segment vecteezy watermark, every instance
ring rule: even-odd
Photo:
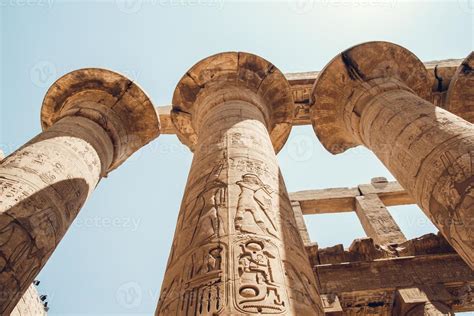
[[[462,11],[463,11],[470,14],[474,14],[474,0],[458,0],[458,5]]]
[[[6,7],[10,6],[11,7],[32,7],[34,6],[39,7],[43,7],[52,8],[54,1],[55,0],[0,0],[0,7]]]
[[[133,232],[137,230],[141,222],[141,218],[121,217],[115,217],[111,218],[109,217],[105,217],[93,216],[95,217],[79,218],[75,220],[73,225],[82,228],[89,228],[112,229],[119,229],[128,230]]]
[[[225,0],[115,0],[116,5],[118,9],[124,13],[129,14],[133,14],[138,12],[145,6],[156,6],[156,5],[164,7],[199,7],[197,6],[206,7],[212,7],[222,9]]]
[[[131,14],[136,13],[141,10],[143,2],[143,0],[116,0],[116,5],[120,11],[124,13]]]
[[[313,10],[315,6],[316,1],[314,0],[287,0],[288,4],[291,10],[298,14],[304,14],[309,12]]]
[[[30,78],[33,84],[38,87],[43,88],[48,87],[57,76],[57,70],[55,64],[49,61],[40,61],[35,64],[30,70]]]
[[[326,7],[373,7],[377,6],[386,7],[393,7],[399,0],[287,0],[288,5],[292,11],[298,14],[305,14],[310,12],[317,8]]]
[[[315,148],[314,142],[314,138],[307,135],[297,135],[289,139],[287,144],[288,152],[289,157],[295,161],[300,162],[309,160],[313,156]]]
[[[121,306],[128,309],[135,308],[141,305],[142,299],[142,288],[137,282],[131,281],[123,284],[117,289],[115,296],[117,303]]]

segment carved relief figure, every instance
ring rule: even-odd
[[[251,240],[239,245],[240,249],[236,262],[238,265],[237,271],[238,279],[236,283],[237,288],[237,305],[243,311],[249,313],[264,313],[262,314],[284,312],[286,304],[285,299],[278,283],[274,278],[278,262],[277,256],[273,252],[278,250],[269,251],[263,241]]]
[[[194,245],[202,243],[202,242],[225,234],[226,230],[225,221],[227,209],[227,184],[221,179],[223,170],[225,169],[225,163],[220,163],[209,172],[203,189],[197,196],[190,211],[184,210],[179,220],[176,231],[180,232],[179,236],[175,236],[168,261],[168,266],[185,250]]]
[[[470,255],[473,262],[474,260],[474,215],[471,213],[474,208],[474,175],[474,151],[455,159],[448,151],[441,156],[441,160],[446,170],[440,178],[433,191],[438,193],[438,197],[443,197],[447,200],[444,204],[449,208],[442,207],[443,203],[432,196],[430,203],[430,208],[436,222],[449,228],[445,230],[449,234],[447,237],[452,243],[457,244],[458,249],[465,248],[465,254]],[[443,212],[449,212],[450,221],[443,221]]]
[[[209,247],[197,249],[190,257],[184,267],[189,267],[185,272],[183,287],[183,291],[181,297],[181,304],[180,309],[184,315],[214,315],[220,311],[224,305],[225,299],[225,287],[223,282],[224,272],[223,264],[224,254],[224,248],[220,245],[210,245]]]
[[[190,217],[193,218],[194,214],[198,213],[195,218],[197,222],[191,235],[190,244],[204,240],[214,236],[224,234],[224,222],[222,212],[226,205],[226,191],[227,185],[220,178],[221,173],[224,168],[224,164],[220,164],[212,169],[207,178],[206,183],[203,189],[196,199],[194,206],[190,213]]]
[[[278,237],[272,208],[271,193],[273,192],[270,187],[264,184],[256,174],[246,174],[242,176],[242,180],[235,183],[240,186],[241,192],[239,196],[237,210],[235,218],[235,228],[239,233],[262,234],[268,234],[274,237]]]

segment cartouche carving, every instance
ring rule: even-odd
[[[237,301],[237,305],[240,310],[245,313],[277,314],[285,312],[287,303],[285,292],[281,287],[282,281],[281,277],[283,273],[281,266],[281,259],[278,254],[278,249],[268,241],[254,239],[244,240],[237,245],[241,250],[235,249],[237,255],[234,259],[237,264],[238,261],[238,277],[235,284],[238,295]]]

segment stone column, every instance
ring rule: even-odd
[[[103,176],[121,164],[134,152],[159,135],[159,119],[150,100],[138,86],[121,75],[104,69],[82,69],[65,75],[52,85],[45,96],[41,112],[41,120],[44,131],[0,162],[0,314],[8,315],[51,255],[87,198]]]
[[[178,84],[173,97],[172,119],[176,127],[178,137],[195,152],[184,195],[172,246],[157,308],[156,315],[204,315],[271,314],[298,315],[323,315],[314,277],[296,224],[291,205],[277,162],[275,153],[283,146],[290,132],[293,101],[289,85],[282,73],[274,66],[260,57],[246,53],[229,52],[215,55],[203,60],[190,69]]]
[[[445,105],[447,110],[459,116],[472,123],[474,123],[474,52],[471,52],[463,61],[452,78],[448,88]]]
[[[394,44],[383,42],[370,42],[353,47],[336,56],[324,69],[315,83],[312,94],[313,102],[311,109],[312,123],[318,137],[327,150],[334,154],[340,153],[352,147],[362,144],[372,150],[400,183],[415,199],[417,203],[467,263],[474,269],[474,181],[474,125],[457,116],[426,101],[430,89],[425,67],[411,52]]]

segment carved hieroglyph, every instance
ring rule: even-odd
[[[97,69],[83,69],[67,74],[51,86],[44,100],[42,110],[42,124],[45,131],[0,162],[0,314],[8,315],[50,256],[101,177],[120,165],[131,154],[159,135],[159,121],[151,101],[139,87],[123,76],[107,70]]]
[[[293,315],[323,315],[314,277],[295,220],[286,189],[276,160],[275,151],[283,146],[291,127],[292,98],[288,83],[278,69],[258,56],[244,53],[223,53],[208,58],[198,63],[181,79],[174,93],[172,118],[181,140],[194,150],[194,156],[184,195],[172,246],[157,308],[156,315],[205,315],[270,314]]]
[[[467,263],[474,269],[474,125],[443,109],[436,107],[424,99],[429,93],[425,66],[410,52],[399,46],[384,42],[371,42],[350,48],[334,58],[317,79],[313,91],[312,122],[317,135],[326,149],[335,154],[355,146],[363,144],[373,151],[403,186],[416,200],[418,204]],[[470,91],[474,87],[464,87]]]

